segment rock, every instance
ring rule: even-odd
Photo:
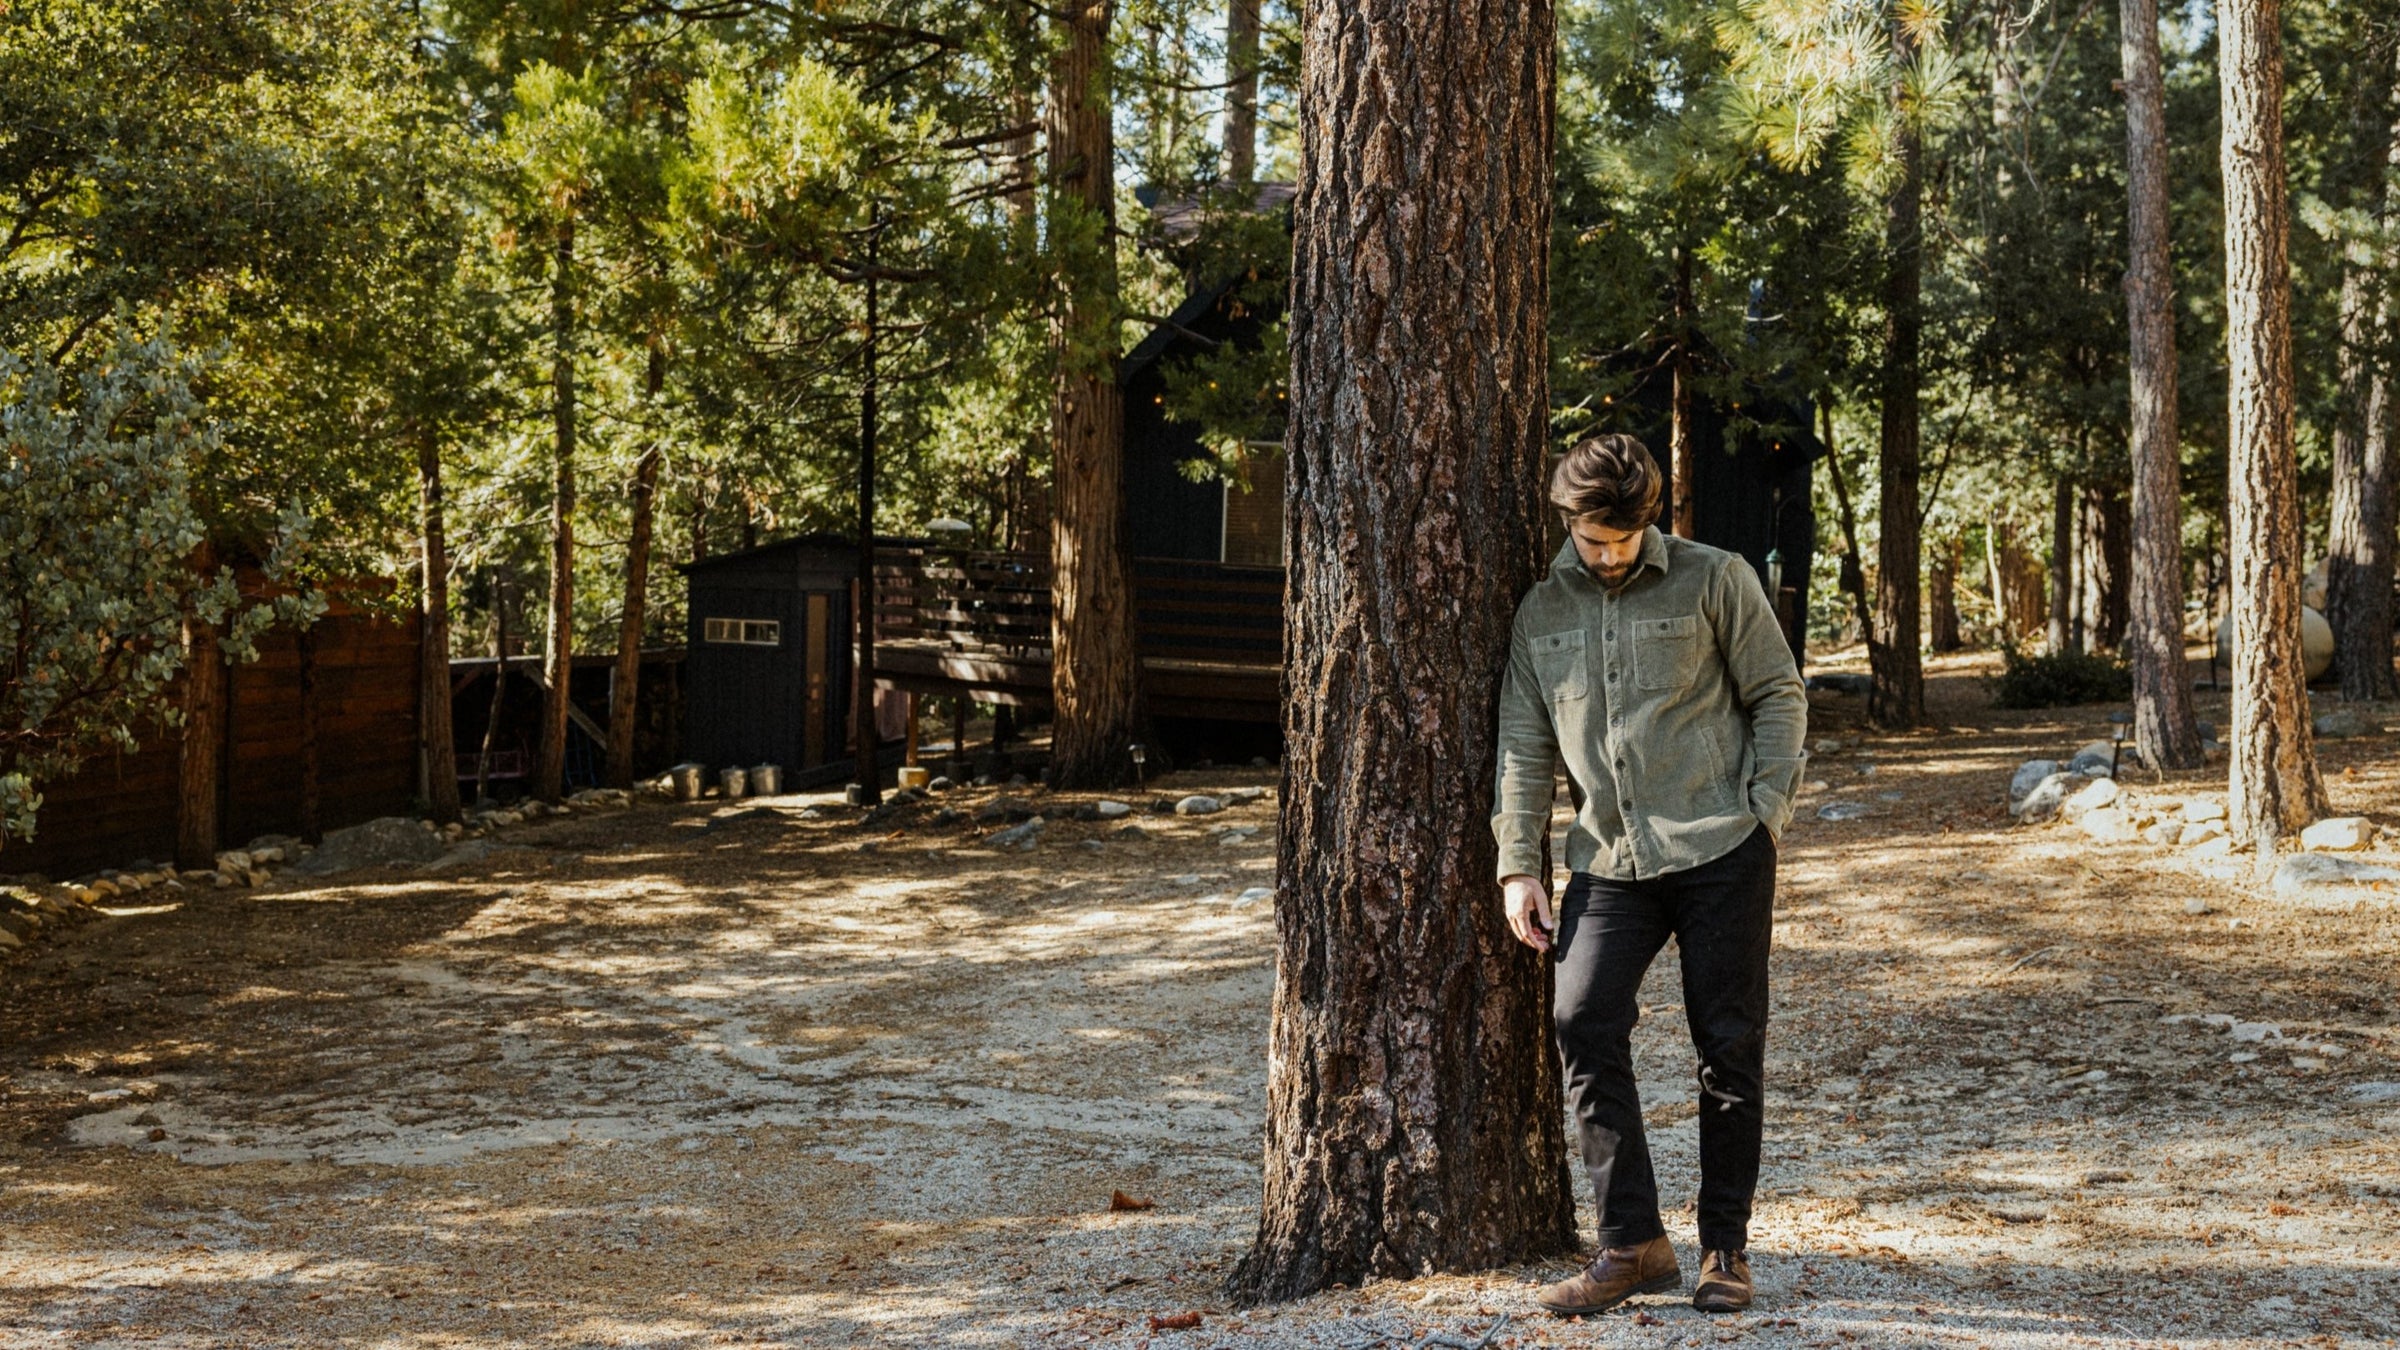
[[[329,833],[313,853],[291,869],[305,876],[327,876],[361,867],[398,863],[425,863],[441,856],[447,847],[438,835],[423,828],[417,821],[400,817],[385,817]]]
[[[2140,836],[2143,841],[2156,846],[2169,847],[2178,844],[2183,825],[2173,820],[2159,820],[2143,828]]]
[[[802,809],[799,813],[799,818],[803,820],[817,820],[829,818],[834,813],[821,806],[812,806]]]
[[[2230,856],[2235,850],[2234,840],[2228,835],[2218,835],[2207,839],[2188,849],[2186,856],[2198,860],[2222,859]]]
[[[1266,797],[1267,789],[1254,786],[1246,786],[1231,789],[1224,794],[1224,800],[1230,806],[1241,806],[1253,804]]]
[[[1106,846],[1101,840],[1087,838],[1079,842],[1079,847],[1089,852],[1103,852]]]
[[[968,818],[967,813],[957,808],[945,807],[935,813],[930,820],[931,825],[938,828],[950,826]]]
[[[1196,885],[1203,879],[1199,874],[1180,874],[1170,878],[1174,885],[1184,886]]]
[[[1137,824],[1126,824],[1113,832],[1114,837],[1130,841],[1146,841],[1151,837],[1146,829]]]
[[[1230,902],[1237,906],[1244,906],[1271,899],[1274,893],[1270,887],[1253,887],[1245,889]]]
[[[2181,806],[2181,817],[2188,822],[2224,821],[2227,817],[2227,811],[2223,802],[2211,799],[2195,798],[2186,800]]]
[[[2237,1043],[2262,1043],[2267,1041],[2284,1039],[2279,1026],[2273,1023],[2236,1021],[2230,1028],[2231,1039]]]
[[[2057,816],[2066,798],[2079,790],[2091,780],[2077,773],[2061,772],[2050,775],[2011,808],[2019,823],[2030,824],[2044,823]]]
[[[993,833],[986,838],[985,842],[995,847],[1031,849],[1036,843],[1040,834],[1045,827],[1045,821],[1041,816],[1036,815],[1019,824]]]
[[[2304,678],[2311,683],[2321,677],[2331,668],[2335,644],[2332,629],[2318,606],[2307,604],[2305,600],[2300,614]],[[2218,662],[2230,667],[2232,661],[2231,620],[2230,616],[2219,622],[2214,636]]]
[[[1827,802],[1818,808],[1816,816],[1820,821],[1841,822],[1862,818],[1870,814],[1870,808],[1859,802]]]
[[[228,851],[217,855],[216,862],[218,870],[247,870],[252,862],[251,855],[243,851]]]
[[[1029,781],[1024,773],[1013,773],[1008,780],[1008,785],[1014,787],[1026,786]]]
[[[2196,916],[2203,916],[2215,912],[2213,907],[2205,898],[2194,897],[2184,902],[2183,911],[2186,915]]]
[[[1814,779],[1806,782],[1802,785],[1804,790],[1812,792],[1819,792],[1829,790],[1831,786],[1829,780],[1821,779]]]
[[[2348,1094],[2354,1102],[2373,1104],[2400,1102],[2400,1082],[2379,1081],[2353,1084],[2348,1089]]]
[[[1130,804],[1120,801],[1103,799],[1096,804],[1095,809],[1099,818],[1104,820],[1117,819],[1131,814],[1133,809]]]
[[[2300,836],[2300,845],[2305,850],[2321,852],[2347,852],[2365,848],[2370,841],[2372,826],[2364,817],[2341,817],[2321,820],[2307,827]]]
[[[2013,774],[2009,788],[2009,802],[2012,812],[2047,779],[2060,772],[2061,767],[2056,760],[2037,759],[2023,762]]]
[[[2400,869],[2319,853],[2297,853],[2283,859],[2274,872],[2270,887],[2277,898],[2306,907],[2345,907],[2361,903],[2388,907],[2400,903]]]
[[[956,785],[953,779],[947,776],[935,776],[926,785],[929,790],[935,792],[946,792],[954,789]]]
[[[474,840],[458,845],[441,857],[419,865],[417,871],[433,874],[446,874],[458,871],[484,861],[505,847],[510,851],[522,851],[516,846],[502,846],[487,838]]]
[[[2076,822],[2086,835],[2097,842],[2108,843],[2122,843],[2134,841],[2138,836],[2133,820],[2123,809],[2112,806],[2089,809]]]
[[[2094,777],[2113,776],[2116,753],[2112,742],[2095,740],[2084,745],[2066,762],[2067,771]]]
[[[1175,803],[1173,809],[1175,814],[1183,816],[1196,816],[1214,814],[1224,809],[1223,802],[1212,796],[1194,794],[1182,798]]]
[[[1887,790],[1877,794],[1878,800],[1889,803],[1896,803],[1906,800],[1906,793],[1898,790]]]
[[[2090,781],[2062,799],[2059,806],[2059,814],[2070,822],[2078,821],[2089,812],[2116,806],[2123,792],[2111,778],[2101,777]]]
[[[2226,757],[2226,752],[2222,744],[2214,740],[2204,740],[2201,745],[2205,764],[2213,764],[2222,762]]]
[[[1855,696],[1868,694],[1872,688],[1872,678],[1869,674],[1836,672],[1809,676],[1806,682],[1807,688],[1814,690],[1829,690],[1840,694]]]
[[[2315,717],[2312,723],[2312,729],[2316,737],[2322,739],[2336,739],[2353,738],[2372,734],[2380,729],[2364,715],[2355,709],[2343,708]]]
[[[1820,738],[1811,746],[1814,753],[1820,755],[1830,755],[1838,752],[1842,747],[1842,742],[1835,738]]]
[[[1001,795],[974,812],[974,818],[978,823],[989,824],[1005,822],[1021,823],[1031,819],[1037,814],[1030,804],[1019,798]]]

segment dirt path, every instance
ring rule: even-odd
[[[1937,720],[1972,725],[1827,753],[1783,851],[1767,1175],[1754,1236],[1763,1299],[1753,1315],[1709,1321],[1663,1296],[1578,1324],[1534,1319],[1526,1291],[1545,1268],[1371,1285],[1245,1316],[1224,1308],[1216,1286],[1253,1224],[1273,915],[1244,891],[1271,883],[1273,800],[1202,818],[1135,817],[1147,838],[1057,815],[1029,853],[982,845],[988,826],[924,824],[937,806],[981,806],[993,792],[954,793],[873,834],[781,798],[760,809],[652,807],[519,828],[492,858],[453,876],[393,870],[188,897],[178,909],[89,926],[0,968],[0,1346],[1382,1346],[1477,1334],[1508,1313],[1495,1345],[2383,1345],[2400,1336],[2400,912],[2295,912],[2142,845],[2096,846],[2068,827],[2010,828],[2001,799],[2012,766],[2095,735],[2099,713],[1992,715],[1961,665],[1934,680]],[[1671,960],[1658,964],[1637,1041],[1666,1195],[1680,1205],[1694,1184],[1689,1069]],[[2338,806],[2400,825],[2400,767],[2384,737],[2324,746]],[[1854,701],[1820,693],[1813,737],[1851,738]],[[1246,771],[1179,775],[1176,792],[1269,781]],[[2257,1042],[2182,1016],[2214,1013],[2280,1030]],[[1199,1330],[1152,1333],[1149,1318],[1191,1311]],[[1816,820],[1831,799],[1869,807],[1857,821]],[[1687,1210],[1668,1220],[1694,1268]],[[1156,1208],[1111,1213],[1115,1190]],[[2199,774],[2149,794],[2210,789]]]

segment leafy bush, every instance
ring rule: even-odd
[[[2131,671],[2119,660],[2106,654],[2070,652],[2027,655],[2012,647],[2004,648],[2004,671],[1989,682],[1996,708],[2023,709],[2122,701],[2132,696]]]

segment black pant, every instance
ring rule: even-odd
[[[1631,1056],[1630,1033],[1638,1018],[1637,994],[1647,969],[1670,935],[1678,942],[1687,1020],[1699,1058],[1700,1152],[1699,1239],[1704,1249],[1744,1250],[1761,1155],[1763,1070],[1776,850],[1763,825],[1730,853],[1694,868],[1646,879],[1616,881],[1575,873],[1561,902],[1553,958],[1555,965],[1554,1025],[1583,1160],[1600,1209],[1599,1235],[1604,1247],[1640,1244],[1664,1233]]]

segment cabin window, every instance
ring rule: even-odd
[[[776,621],[710,618],[704,621],[704,637],[707,642],[745,645],[780,646],[780,623]]]

